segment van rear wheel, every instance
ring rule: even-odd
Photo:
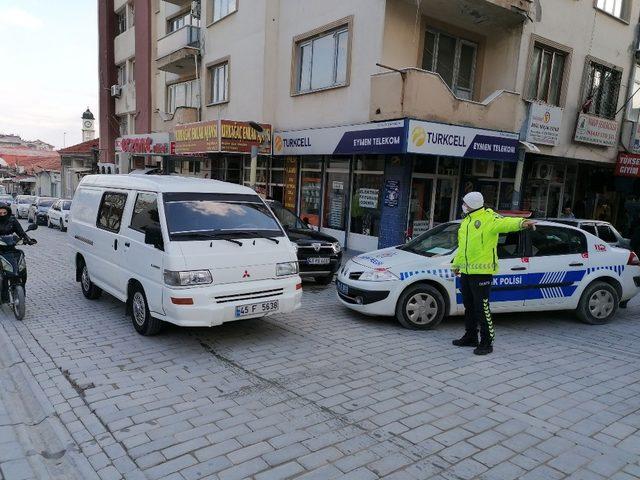
[[[140,285],[134,285],[131,291],[130,301],[132,321],[134,327],[138,333],[144,336],[151,336],[157,334],[161,329],[162,324],[160,320],[151,316],[148,306],[148,303],[144,291]]]
[[[86,263],[83,262],[80,268],[81,268],[80,282],[83,295],[88,299],[93,300],[97,299],[101,296],[102,290],[98,287],[91,281]]]

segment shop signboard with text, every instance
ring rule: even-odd
[[[164,155],[171,154],[171,145],[169,133],[154,133],[148,134],[131,135],[120,137],[115,140],[115,152],[129,153],[139,155]]]
[[[175,143],[175,153],[179,155],[182,154],[194,154],[220,151],[218,120],[214,121],[200,122],[176,126],[174,129]]]
[[[410,120],[408,128],[407,152],[412,153],[492,160],[517,161],[517,153],[519,136],[515,133],[480,129],[468,127],[430,122],[426,121]]]
[[[263,130],[262,132],[258,132],[250,126],[249,122],[243,122],[228,120],[220,120],[220,151],[230,153],[251,153],[251,148],[255,145],[259,146],[259,153],[263,155],[271,155],[271,135],[272,127],[268,124],[260,124]]]
[[[285,160],[285,172],[284,185],[285,189],[284,196],[284,206],[289,209],[295,212],[297,205],[298,181],[298,163],[296,157],[287,157]]]
[[[577,121],[575,137],[576,142],[586,143],[608,147],[613,147],[617,145],[618,122],[617,121],[591,115],[580,113]]]
[[[640,178],[640,155],[636,154],[620,153],[618,159],[616,166],[615,173],[616,176],[623,176],[627,177]]]
[[[376,123],[370,123],[324,128],[290,131],[274,132],[274,155],[322,155],[343,154],[347,155],[360,154],[382,154],[405,153],[405,120]]]
[[[526,126],[526,141],[536,144],[555,146],[559,144],[559,137],[563,115],[563,109],[559,107],[537,102],[531,102],[529,105],[529,113]]]

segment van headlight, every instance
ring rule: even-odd
[[[369,271],[362,273],[359,279],[361,281],[372,281],[376,282],[387,281],[394,281],[399,279],[396,275],[385,269],[381,269],[379,270],[375,270]]]
[[[341,242],[334,242],[332,245],[333,252],[336,254],[340,253],[342,251],[342,247],[340,243]]]
[[[283,276],[294,275],[298,273],[298,262],[287,262],[283,263],[278,263],[276,266],[276,276]]]
[[[185,286],[204,285],[213,283],[212,276],[210,270],[184,271],[174,271],[164,270],[164,281],[167,286]]]

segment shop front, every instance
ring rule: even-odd
[[[175,126],[173,133],[175,140],[175,154],[171,159],[176,173],[223,181],[250,186],[251,157],[252,147],[258,147],[257,167],[256,190],[264,196],[280,199],[283,195],[284,163],[273,162],[271,158],[271,124],[259,124],[263,132],[258,132],[247,122],[222,119]]]
[[[485,191],[490,206],[511,205],[517,158],[518,134],[484,130],[405,119],[391,122],[362,124],[328,128],[278,132],[274,136],[274,156],[283,157],[297,175],[297,184],[293,184],[296,176],[286,175],[284,189],[299,195],[295,203],[287,193],[289,204],[311,226],[336,237],[351,250],[366,251],[403,243],[408,235],[415,235],[458,217],[460,191],[478,189]]]
[[[168,158],[173,152],[173,145],[170,139],[170,134],[166,132],[161,133],[156,133],[129,135],[117,138],[115,142],[115,149],[118,165],[112,165],[117,168],[117,172],[122,173],[149,168],[159,168],[162,164],[163,158]],[[100,173],[116,173],[116,171],[110,171],[109,167],[103,169],[98,164]]]

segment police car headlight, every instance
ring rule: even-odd
[[[276,264],[276,276],[283,276],[294,275],[298,273],[298,262],[287,262],[283,263]]]
[[[186,271],[174,271],[164,270],[164,280],[166,285],[171,286],[190,286],[210,284],[212,283],[212,276],[210,270]]]
[[[361,281],[373,281],[377,282],[386,281],[394,281],[400,279],[396,275],[385,269],[369,271],[362,273],[359,279]]]
[[[334,242],[332,245],[332,247],[334,254],[337,254],[341,252],[342,251],[342,247],[340,243],[338,242]]]

